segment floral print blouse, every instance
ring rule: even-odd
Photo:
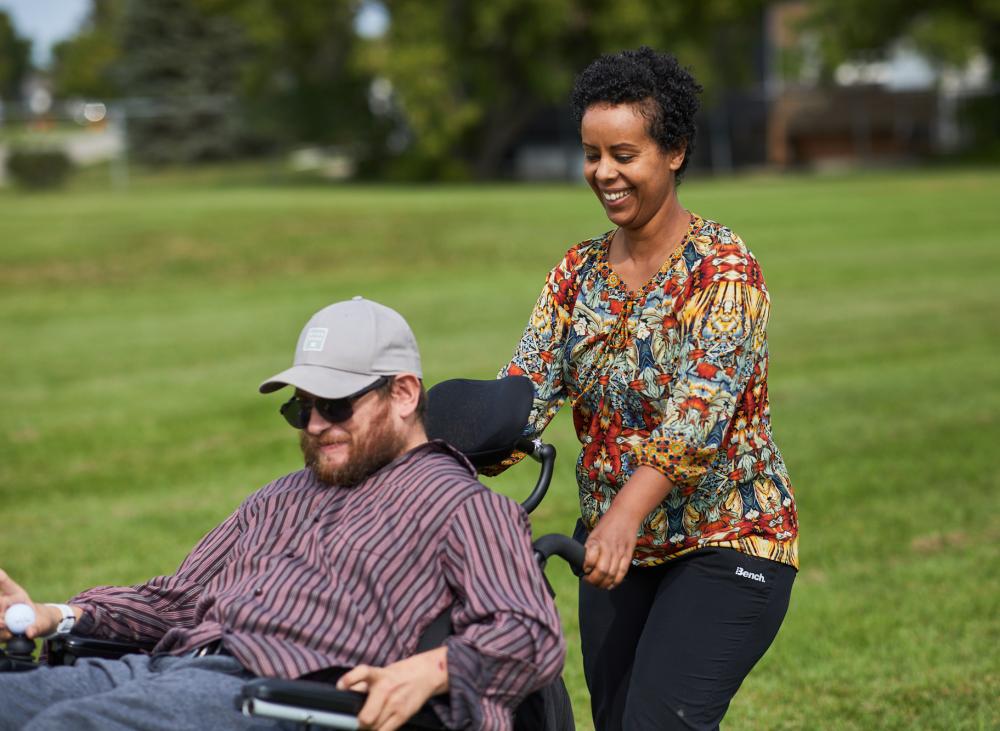
[[[499,375],[525,374],[534,382],[535,398],[527,433],[536,437],[568,399],[571,405],[576,433],[583,447],[576,468],[584,527],[592,530],[637,466],[648,465],[668,477],[675,487],[642,524],[633,561],[634,565],[655,565],[705,546],[725,546],[797,567],[797,519],[792,489],[783,460],[772,438],[767,389],[768,356],[766,330],[770,302],[759,265],[740,238],[722,225],[693,215],[686,239],[640,291],[629,291],[607,261],[613,231],[574,246],[549,275],[511,362]]]

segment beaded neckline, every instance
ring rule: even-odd
[[[696,214],[691,213],[687,232],[678,245],[674,248],[661,266],[639,290],[630,290],[625,283],[614,270],[609,261],[609,252],[612,239],[619,229],[614,229],[603,235],[597,249],[596,266],[607,283],[608,287],[630,300],[640,299],[661,285],[663,281],[683,253],[687,245],[702,227],[703,219]]]

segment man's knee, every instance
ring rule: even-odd
[[[21,728],[62,703],[76,704],[83,698],[106,691],[134,674],[133,668],[118,661],[106,660],[84,660],[71,667],[51,667],[43,666],[33,671],[0,674],[0,731]],[[61,728],[76,728],[72,725],[65,725]]]

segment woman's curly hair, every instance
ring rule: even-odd
[[[664,152],[672,152],[684,147],[686,151],[684,161],[674,177],[679,182],[693,152],[696,127],[695,118],[699,106],[698,94],[703,90],[690,73],[680,65],[675,57],[667,53],[659,53],[644,45],[638,49],[603,55],[596,59],[577,77],[571,97],[573,112],[578,128],[587,109],[595,104],[615,105],[634,102],[648,121],[647,131]]]

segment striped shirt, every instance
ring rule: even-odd
[[[465,457],[442,442],[428,442],[406,453],[353,488],[329,487],[304,470],[282,477],[249,496],[233,514],[202,539],[174,574],[129,587],[96,587],[70,600],[84,610],[77,631],[98,637],[160,640],[154,651],[180,655],[216,640],[251,672],[262,676],[294,678],[322,669],[366,664],[383,666],[415,654],[422,631],[449,606],[455,633],[446,640],[451,702],[434,704],[447,727],[509,729],[511,711],[524,696],[555,678],[563,665],[564,647],[558,617],[532,553],[527,515],[516,503],[481,486]]]

